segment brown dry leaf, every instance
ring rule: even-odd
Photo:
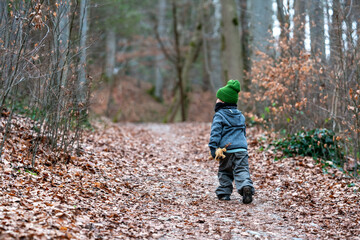
[[[150,124],[115,124],[105,120],[106,125],[98,123],[93,124],[96,130],[85,134],[80,156],[69,155],[70,163],[45,164],[62,154],[52,152],[44,146],[39,146],[42,150],[37,158],[37,176],[24,171],[24,166],[29,165],[29,160],[20,155],[31,146],[24,143],[31,136],[37,136],[23,118],[15,118],[14,126],[5,145],[0,172],[2,188],[0,198],[0,219],[2,231],[7,238],[19,238],[26,236],[35,238],[66,239],[93,239],[97,238],[150,239],[157,237],[167,239],[215,239],[226,238],[241,239],[289,239],[293,238],[312,239],[337,238],[348,239],[359,235],[358,226],[360,221],[359,198],[360,184],[358,180],[348,178],[336,169],[328,169],[329,174],[323,174],[321,166],[308,157],[287,158],[274,162],[275,153],[271,150],[259,151],[259,147],[269,143],[264,138],[271,135],[258,128],[247,129],[249,148],[249,165],[256,191],[253,204],[247,205],[240,204],[241,196],[234,191],[231,201],[225,202],[218,201],[214,192],[218,183],[217,176],[218,162],[207,160],[210,123]],[[2,125],[6,119],[0,118]]]

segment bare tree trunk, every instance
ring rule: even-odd
[[[191,40],[189,45],[189,49],[186,53],[185,59],[184,60],[184,64],[181,69],[181,72],[179,72],[182,85],[183,86],[179,86],[179,90],[177,91],[171,115],[170,116],[169,121],[172,122],[177,118],[181,117],[181,121],[185,121],[188,116],[188,109],[190,100],[189,97],[188,90],[190,87],[189,73],[192,65],[201,46],[201,24],[198,24],[197,30],[194,34]],[[185,90],[183,98],[181,96],[181,89]]]
[[[6,26],[5,26],[7,15],[7,0],[5,1],[0,1],[0,47],[4,47],[5,41],[6,40],[5,37]]]
[[[209,14],[207,10],[206,12],[208,1],[202,0],[201,4],[202,4],[201,20],[202,24],[202,31],[203,53],[203,58],[204,58],[202,66],[203,70],[203,80],[202,87],[203,85],[203,90],[208,91],[206,90],[211,90],[214,92],[216,91],[214,83],[216,80],[214,79],[215,75],[213,73],[213,69],[210,62],[211,58],[210,57],[210,47],[211,43],[208,41],[209,37],[207,33],[205,33],[209,31],[209,25],[214,26],[210,23],[211,24],[206,24],[206,23],[209,19]]]
[[[176,120],[186,121],[187,117],[187,113],[189,104],[189,88],[190,90],[189,72],[193,63],[198,55],[200,48],[202,28],[203,27],[200,20],[198,20],[195,29],[195,33],[193,34],[191,39],[189,43],[188,49],[184,56],[180,48],[180,34],[178,31],[178,25],[177,6],[174,0],[172,2],[173,24],[174,44],[176,56],[173,62],[175,66],[178,80],[176,88],[175,94],[172,105],[167,114],[165,118],[165,122],[172,122]],[[198,15],[198,19],[202,17]],[[170,60],[173,58],[169,56]]]
[[[202,40],[201,35],[202,24],[200,23],[198,24],[197,25],[196,30],[191,40],[189,45],[189,49],[186,54],[184,61],[184,65],[181,74],[182,75],[183,87],[182,87],[185,91],[185,97],[184,101],[185,107],[185,120],[187,119],[188,115],[188,111],[189,103],[190,101],[188,92],[190,88],[191,82],[190,84],[189,73],[192,65],[195,60],[197,54],[201,45]]]
[[[156,74],[155,91],[155,95],[158,99],[162,100],[163,96],[162,92],[164,83],[163,77],[161,71],[164,67],[163,60],[164,62],[164,58],[163,54],[157,54],[156,57]],[[158,20],[158,25],[157,30],[160,37],[160,38],[164,38],[162,37],[165,36],[165,25],[166,5],[166,0],[159,0],[158,7],[159,8],[158,13],[159,11]]]
[[[358,19],[357,20],[357,25],[356,23],[357,29],[356,28],[357,34],[357,41],[356,45],[357,47],[355,48],[359,50],[360,48],[360,18]],[[360,4],[359,2],[358,9],[359,9],[358,12],[360,15]],[[359,52],[358,55],[360,54]]]
[[[211,89],[213,91],[215,91],[211,77],[212,77],[209,60],[208,38],[206,34],[207,30],[205,24],[206,19],[209,19],[209,15],[207,11],[206,12],[207,7],[206,6],[207,2],[205,0],[201,0],[201,6],[202,4],[201,11],[201,21],[203,26],[202,29],[203,52],[202,57],[203,55],[202,68],[202,89],[203,91],[207,91]]]
[[[333,12],[331,25],[330,30],[330,62],[331,64],[335,64],[341,57],[342,53],[342,43],[341,39],[342,35],[342,20],[341,9],[340,0],[333,0],[333,4],[332,8]]]
[[[70,0],[63,0],[59,5],[57,14],[55,18],[56,19],[54,35],[54,53],[53,60],[56,66],[54,77],[55,85],[57,89],[55,95],[59,101],[55,103],[51,102],[47,103],[54,108],[58,111],[53,112],[52,121],[59,123],[60,121],[63,109],[62,106],[65,102],[64,95],[65,95],[64,90],[67,83],[67,79],[69,68],[68,58],[69,50],[70,28],[70,11],[71,7]],[[59,133],[59,124],[57,124],[53,130],[54,135],[52,135],[56,140]],[[53,143],[53,147],[55,148],[56,143]]]
[[[251,29],[252,41],[251,45],[253,50],[252,60],[257,61],[259,57],[256,55],[256,51],[259,51],[268,55],[270,54],[270,49],[271,45],[269,41],[271,40],[272,36],[272,17],[273,13],[272,8],[272,2],[265,0],[252,0],[250,8],[251,8]]]
[[[106,42],[106,54],[105,75],[109,85],[109,93],[107,106],[106,113],[107,116],[110,116],[110,108],[113,102],[112,91],[113,93],[114,73],[115,64],[116,46],[116,38],[115,29],[111,27],[107,29]]]
[[[113,78],[114,71],[115,65],[116,44],[116,36],[115,31],[113,28],[109,28],[107,31],[106,36],[106,56],[105,73],[106,77],[110,79]]]
[[[7,7],[8,1],[0,1],[0,40],[2,40],[0,43],[1,50],[0,51],[2,53],[1,60],[3,64],[1,65],[0,66],[2,70],[2,72],[0,76],[0,88],[2,91],[0,90],[0,107],[2,107],[3,97],[6,90],[6,89],[3,88],[6,86],[7,78],[7,70],[6,65],[10,65],[5,63],[7,63],[6,58],[8,58],[7,54],[3,54],[4,49],[8,49],[9,36],[8,38],[9,32],[8,28],[9,29],[6,25],[8,21],[8,12]]]
[[[59,86],[61,86],[65,85],[67,77],[68,69],[66,61],[67,53],[69,44],[70,26],[69,16],[70,12],[70,0],[63,0],[61,4],[59,6],[59,18],[57,37],[59,38],[54,39],[55,41],[55,48],[60,50],[59,51],[59,65],[60,73],[58,77],[58,82]]]
[[[242,57],[241,40],[239,32],[239,22],[236,9],[236,5],[234,0],[221,0],[222,8],[222,44],[221,48],[222,52],[222,68],[224,84],[228,79],[238,79],[244,89],[243,74],[243,64]]]
[[[309,15],[310,25],[310,30],[311,50],[312,56],[315,56],[320,55],[320,59],[322,60],[322,63],[325,63],[326,58],[325,51],[325,42],[324,19],[324,9],[323,0],[311,0],[308,4]]]
[[[295,7],[294,22],[294,30],[295,28],[294,35],[295,45],[293,49],[296,55],[299,55],[299,53],[304,51],[305,37],[305,1],[301,0],[295,0],[295,4],[294,9]]]
[[[86,47],[87,33],[88,27],[87,23],[88,19],[88,0],[81,0],[80,11],[80,51],[79,72],[79,77],[78,75],[79,83],[79,95],[80,101],[78,102],[82,102],[82,103],[86,101],[87,84],[86,77]]]
[[[211,73],[211,76],[213,80],[214,86],[214,90],[218,89],[219,88],[223,85],[222,72],[221,51],[221,36],[220,31],[221,31],[220,27],[221,23],[221,5],[220,0],[212,0],[212,2],[214,6],[214,15],[213,34],[210,42],[209,43],[210,52],[209,53]]]
[[[353,29],[353,25],[354,19],[356,19],[359,17],[355,14],[354,16],[355,10],[356,12],[357,5],[354,0],[346,0],[345,3],[344,16],[344,20],[346,24],[346,27],[347,51],[351,56],[351,53],[354,49],[356,46],[354,42],[353,33],[356,32],[356,29]],[[360,4],[360,0],[359,3],[357,4]]]
[[[289,29],[290,27],[289,14],[286,14],[284,7],[283,0],[276,0],[277,4],[277,17],[280,24],[281,29],[280,36],[280,42],[282,42],[286,44],[288,44],[289,40]],[[285,52],[283,51],[281,51],[281,56],[285,56]],[[282,49],[281,47],[280,49]]]
[[[182,59],[182,55],[180,49],[180,36],[178,30],[178,26],[177,7],[175,1],[176,0],[173,0],[172,3],[173,24],[173,29],[175,45],[176,59],[176,70],[178,78],[178,85],[177,83],[179,90],[179,98],[181,110],[181,117],[182,121],[186,121],[185,110],[185,99],[184,84],[182,76],[182,70],[183,66]]]
[[[248,5],[248,0],[239,0],[240,2],[240,19],[242,34],[241,33],[242,53],[242,57],[244,65],[244,68],[245,72],[250,72],[251,68],[251,62],[250,58],[251,54],[250,41],[250,34],[249,25],[250,17]],[[249,83],[250,79],[244,79],[245,85],[245,86],[249,86],[250,82]]]

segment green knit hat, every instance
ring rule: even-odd
[[[240,86],[240,82],[237,80],[229,80],[227,83],[227,85],[219,89],[216,94],[216,97],[222,101],[226,103],[232,103],[237,104],[238,100],[238,93],[239,93],[241,89]]]

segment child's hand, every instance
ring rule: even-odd
[[[209,153],[213,160],[216,156],[216,149],[214,148],[210,148],[210,153]]]
[[[214,158],[212,155],[211,151],[209,151],[209,160],[213,160]]]

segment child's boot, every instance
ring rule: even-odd
[[[230,201],[230,195],[218,195],[218,199],[224,201]]]
[[[243,189],[243,203],[246,204],[250,204],[252,201],[252,191],[251,187],[247,186],[246,185]]]

